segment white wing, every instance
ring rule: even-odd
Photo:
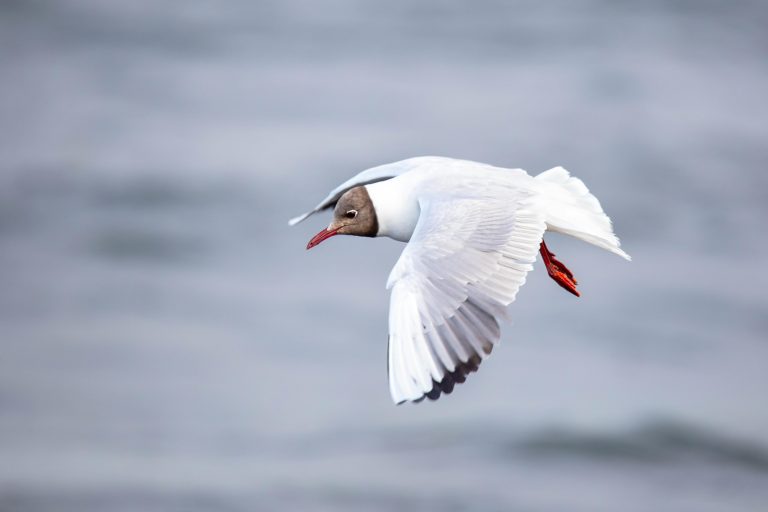
[[[438,398],[442,392],[451,393],[455,383],[463,383],[468,373],[475,371],[500,338],[499,319],[506,316],[506,308],[515,298],[535,260],[546,225],[542,215],[528,208],[526,192],[520,190],[502,199],[490,197],[442,200],[433,198],[420,200],[421,214],[412,237],[392,271],[387,286],[391,291],[389,326],[388,370],[391,396],[396,403]]]
[[[390,164],[386,164],[368,169],[361,172],[343,183],[331,191],[326,198],[322,201],[313,209],[303,214],[289,220],[289,225],[292,226],[301,222],[310,216],[325,209],[334,207],[339,198],[347,191],[355,187],[387,180],[397,176],[412,169],[415,163],[418,159],[418,157]]]

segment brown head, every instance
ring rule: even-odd
[[[321,231],[309,241],[306,249],[310,249],[328,238],[340,234],[371,237],[375,237],[378,232],[378,224],[376,213],[367,191],[364,186],[358,186],[347,191],[339,199],[334,210],[334,217],[328,228]]]

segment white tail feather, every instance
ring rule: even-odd
[[[599,202],[595,196],[591,194],[582,181],[572,176],[563,167],[555,167],[536,176],[536,180],[540,183],[541,194],[539,204],[545,213],[548,230],[563,233],[582,240],[614,253],[630,261],[630,256],[621,249],[619,240],[613,232],[611,220],[603,211]]]

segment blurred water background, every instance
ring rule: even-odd
[[[768,511],[768,318],[765,223],[768,218],[768,7],[761,1],[538,2],[206,1],[131,2],[3,0],[0,11],[0,511],[396,511]],[[386,382],[386,277],[403,246],[391,240],[335,239],[308,253],[303,246],[329,220],[325,215],[288,230],[285,220],[315,204],[331,188],[364,167],[429,153],[539,171],[562,164],[587,183],[612,217],[632,264],[576,241],[553,236],[549,246],[576,272],[584,295],[579,301],[561,290],[538,267],[522,290],[500,347],[468,382],[437,403],[392,406]]]

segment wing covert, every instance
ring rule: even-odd
[[[464,382],[468,374],[474,372],[500,338],[499,320],[506,317],[507,306],[513,302],[535,260],[546,225],[542,215],[527,207],[528,195],[521,190],[503,198],[483,197],[443,200],[431,198],[420,201],[421,214],[413,235],[391,273],[387,285],[391,290],[389,321],[388,369],[391,395],[396,403],[438,398],[441,393],[451,393],[455,384]]]

